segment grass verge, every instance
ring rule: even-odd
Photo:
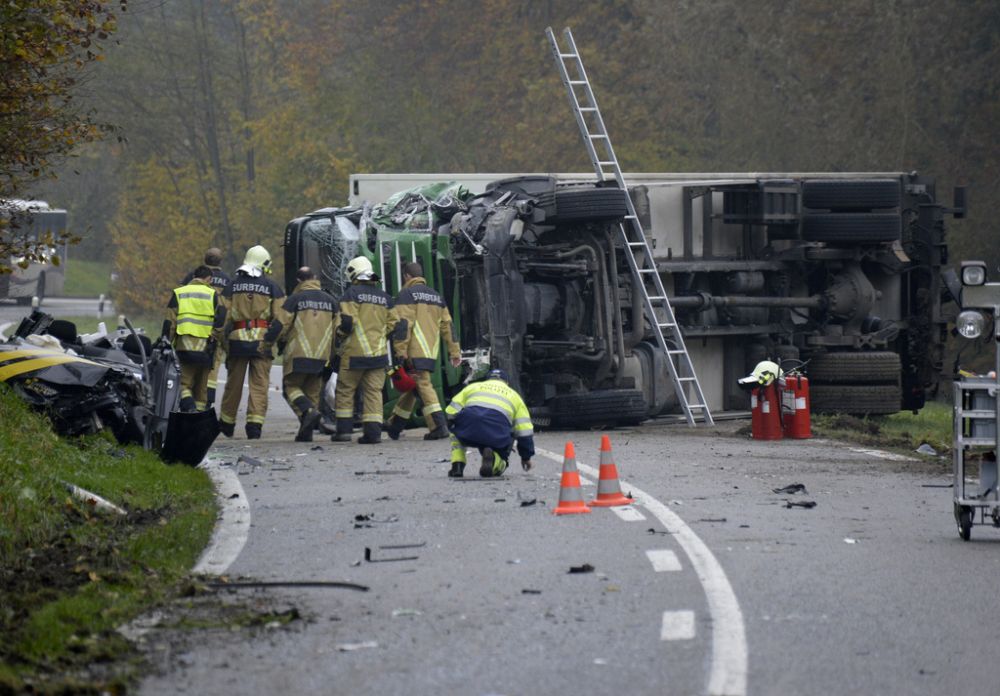
[[[832,438],[849,436],[854,442],[912,454],[922,443],[930,444],[941,456],[950,452],[953,438],[953,412],[950,405],[931,401],[919,413],[902,412],[888,416],[871,416],[863,418],[846,415],[814,415],[811,420],[814,434]]]
[[[210,535],[217,515],[211,483],[204,471],[181,465],[166,465],[156,456],[137,447],[122,447],[109,437],[97,436],[68,441],[55,436],[46,419],[33,412],[4,385],[0,383],[0,693],[121,693],[137,676],[137,656],[114,628],[176,595]],[[128,511],[125,516],[103,514],[67,494],[66,483],[72,483],[105,498]]]
[[[66,264],[64,289],[63,294],[68,297],[79,297],[96,298],[101,294],[109,295],[111,286],[110,278],[111,266],[110,262],[78,259],[71,259]]]

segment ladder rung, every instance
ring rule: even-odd
[[[585,80],[568,80],[569,84],[574,85],[588,84],[589,83]]]
[[[696,381],[696,377],[678,377],[678,381],[683,382],[687,382]]]
[[[691,409],[702,409],[707,408],[707,404],[695,403],[688,402],[688,408]]]
[[[636,215],[630,215],[632,214],[624,216],[624,219],[629,219],[631,220],[638,219]]]
[[[675,327],[678,325],[675,323],[658,323],[657,326],[661,328],[670,328]]]
[[[580,107],[579,111],[584,112],[593,112],[597,111],[597,107]]]
[[[667,350],[668,355],[686,354],[688,352],[685,350]]]
[[[608,139],[608,136],[603,134],[591,134],[588,136],[592,139]]]
[[[611,161],[599,161],[598,164],[602,166],[615,165],[617,164],[617,162],[613,160],[609,160]]]
[[[630,246],[646,246],[646,242],[645,241],[635,242],[631,242],[631,241],[627,243]]]
[[[638,273],[655,273],[657,269],[638,269]]]
[[[579,57],[579,55],[575,53],[559,53],[559,56],[562,58],[575,57]]]

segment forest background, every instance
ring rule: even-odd
[[[952,185],[968,186],[969,216],[949,227],[952,258],[977,257],[1000,263],[1000,216],[990,214],[1000,195],[1000,4],[992,0],[594,0],[367,0],[130,0],[102,62],[92,66],[76,97],[99,121],[115,125],[119,136],[83,146],[57,169],[58,178],[34,185],[31,194],[70,211],[73,231],[84,238],[69,256],[113,261],[117,305],[124,311],[157,311],[170,290],[213,244],[225,250],[230,270],[250,244],[264,243],[280,268],[280,246],[286,221],[316,208],[346,203],[348,174],[368,172],[587,171],[590,167],[544,34],[545,26],[572,27],[624,171],[917,171],[937,178],[939,198],[950,202]]]

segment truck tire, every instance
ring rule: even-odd
[[[846,413],[856,415],[880,415],[896,413],[901,409],[902,394],[899,385],[844,385],[810,384],[811,410],[816,413]]]
[[[486,192],[496,191],[511,191],[532,197],[536,202],[536,206],[544,211],[546,220],[554,217],[556,213],[555,191],[556,187],[556,178],[549,176],[536,175],[530,176],[513,177],[490,182],[486,187]]]
[[[547,405],[551,414],[553,426],[575,428],[596,425],[637,424],[647,418],[648,406],[640,390],[628,389],[615,389],[576,393],[557,396],[550,400]]]
[[[620,219],[628,215],[628,209],[625,192],[617,188],[585,188],[579,189],[557,190],[555,194],[555,220],[563,222],[575,221],[604,220],[613,220]]]
[[[811,382],[825,384],[885,384],[894,385],[899,384],[901,373],[901,362],[898,354],[890,351],[855,352],[825,353],[817,355],[810,360],[805,369]]]
[[[852,180],[832,179],[820,179],[803,181],[803,205],[808,208],[838,211],[865,211],[882,208],[897,208],[900,204],[900,181],[893,179],[856,179]]]
[[[805,216],[803,223],[803,239],[810,241],[849,243],[876,243],[897,241],[901,236],[901,219],[898,213],[813,213]]]

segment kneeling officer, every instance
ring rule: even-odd
[[[445,410],[451,432],[451,464],[450,477],[462,477],[466,461],[465,446],[477,447],[482,455],[480,477],[499,476],[506,470],[515,439],[523,470],[528,471],[532,465],[531,458],[534,454],[533,429],[530,413],[519,394],[508,385],[509,379],[504,370],[494,369],[488,373],[486,380],[470,384],[455,396]]]

